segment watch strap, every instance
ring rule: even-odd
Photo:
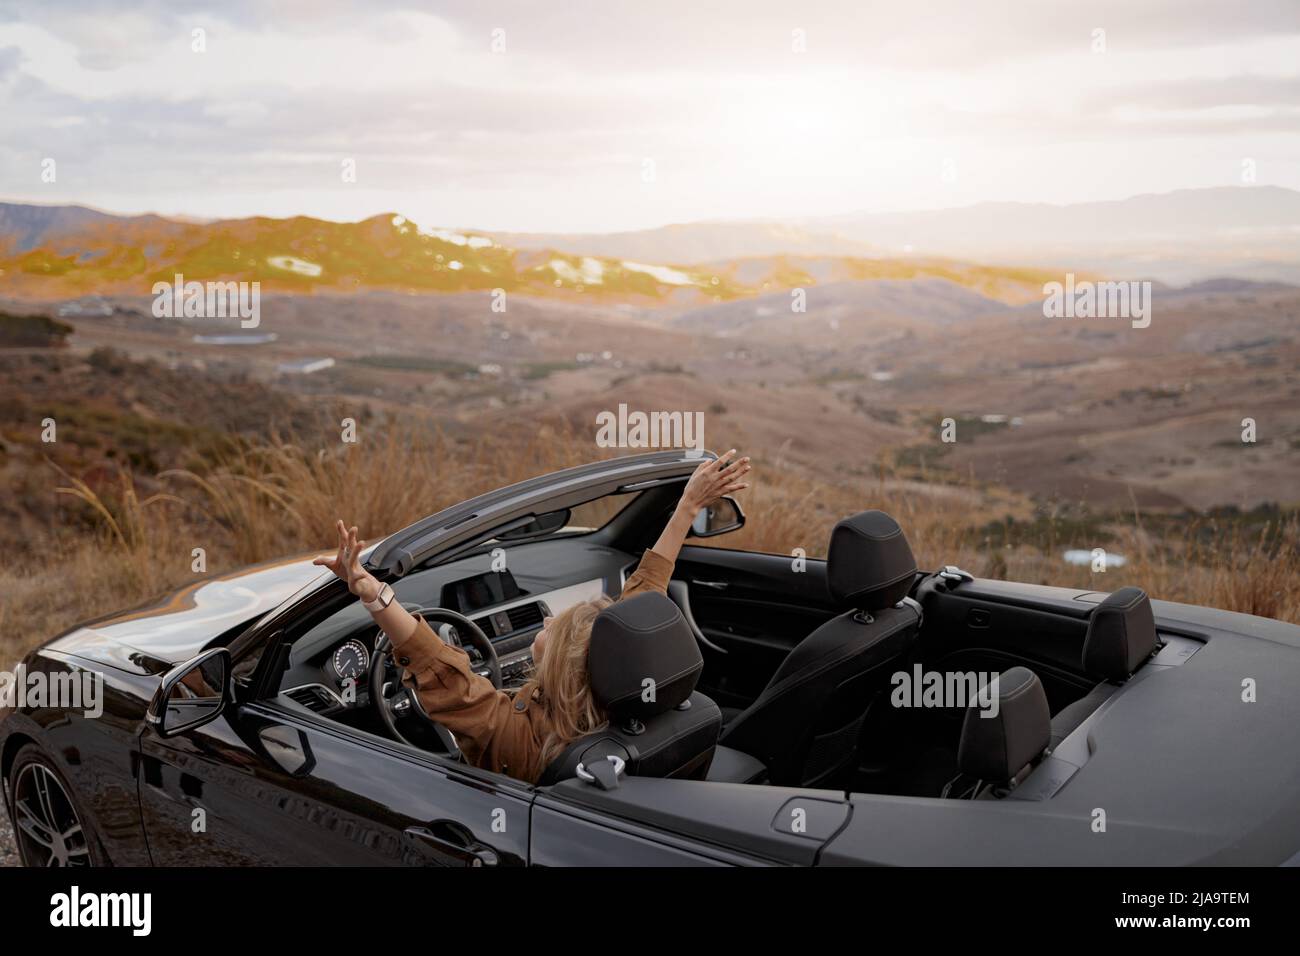
[[[392,602],[395,596],[393,590],[389,584],[384,583],[381,587],[374,601],[367,602],[363,601],[363,605],[368,611],[377,612],[387,608]]]

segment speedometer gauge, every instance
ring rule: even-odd
[[[338,677],[343,680],[360,678],[366,671],[369,664],[369,654],[366,648],[359,640],[349,640],[335,650],[332,660],[333,668]]]

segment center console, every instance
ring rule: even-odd
[[[580,601],[597,599],[605,592],[601,578],[539,594],[530,594],[519,587],[511,573],[503,568],[447,583],[442,589],[440,606],[457,611],[472,620],[493,643],[501,667],[503,687],[514,687],[524,683],[531,667],[531,646],[545,619],[561,612]],[[475,649],[466,648],[478,673],[486,675],[486,667],[478,668],[479,658]]]

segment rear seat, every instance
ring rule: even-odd
[[[1085,696],[1061,709],[1051,720],[1050,748],[1054,749],[1106,701],[1159,647],[1151,603],[1146,593],[1138,587],[1125,587],[1111,593],[1092,611],[1083,648],[1082,667],[1089,676],[1099,679],[1099,683]]]
[[[1000,799],[1024,781],[1043,758],[1049,743],[1049,712],[1046,695],[1038,676],[1024,666],[1016,666],[1000,674],[997,679],[997,711],[990,715],[978,700],[971,702],[965,714],[958,751],[958,775],[944,789],[942,797],[976,799]]]

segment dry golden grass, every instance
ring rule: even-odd
[[[127,472],[97,491],[75,477],[57,473],[51,493],[78,499],[97,520],[101,531],[87,539],[66,539],[34,553],[40,557],[0,570],[0,666],[14,661],[33,646],[81,620],[130,606],[193,581],[191,548],[205,548],[209,573],[224,573],[242,566],[324,547],[331,543],[335,518],[344,517],[373,539],[398,529],[423,516],[493,488],[590,460],[581,444],[561,426],[539,428],[511,442],[500,440],[453,443],[436,431],[375,428],[372,441],[313,449],[282,439],[234,453],[205,474],[173,469],[156,477],[167,492],[145,494]]]
[[[279,440],[232,457],[206,477],[187,471],[169,471],[160,476],[177,488],[190,488],[189,500],[225,535],[239,562],[251,563],[319,547],[330,542],[335,519],[342,516],[372,538],[392,532],[424,516],[488,490],[584,462],[579,445],[568,432],[542,428],[514,442],[488,441],[453,443],[439,432],[407,428],[382,429],[374,441],[315,450]]]
[[[99,535],[30,552],[33,558],[0,571],[0,666],[10,665],[28,649],[82,619],[120,609],[193,581],[190,549],[205,547],[210,573],[329,546],[334,518],[343,516],[373,539],[458,501],[519,480],[594,459],[592,445],[561,425],[546,425],[515,437],[453,442],[439,432],[373,426],[362,443],[313,449],[281,439],[234,454],[205,474],[171,470],[149,481],[149,495],[126,473],[96,491],[73,475],[56,475],[50,493],[78,499],[99,518]],[[1138,516],[1109,526],[1114,550],[1127,555],[1126,566],[1101,574],[1062,563],[1063,547],[1091,547],[1066,525],[1049,522],[1047,542],[1008,535],[995,545],[983,529],[1011,510],[1006,492],[974,486],[934,485],[905,480],[886,462],[874,476],[854,482],[825,479],[757,449],[746,449],[756,463],[753,486],[740,496],[749,520],[746,529],[717,541],[718,546],[787,554],[800,547],[809,556],[823,555],[831,527],[839,518],[866,508],[880,508],[894,515],[906,530],[922,568],[956,563],[978,575],[1103,590],[1136,583],[1157,597],[1300,622],[1300,526],[1293,515],[1250,536],[1237,527],[1189,521],[1157,537]]]
[[[1158,537],[1145,527],[1140,514],[1105,526],[1113,540],[1106,550],[1126,556],[1126,564],[1099,573],[1061,560],[1066,548],[1092,548],[1095,543],[1080,539],[1069,522],[1048,520],[1044,540],[1019,540],[1013,531],[1007,543],[993,547],[982,530],[999,509],[990,506],[988,490],[943,485],[924,490],[895,480],[887,467],[874,483],[859,490],[821,482],[787,471],[765,476],[748,494],[745,506],[748,519],[746,529],[717,540],[719,547],[788,554],[798,546],[809,556],[824,556],[831,529],[838,519],[866,508],[879,508],[894,516],[905,530],[921,568],[933,569],[952,563],[983,577],[1106,591],[1128,585],[1140,586],[1159,599],[1220,608],[1300,623],[1300,517],[1290,514],[1249,533],[1236,524],[1219,524],[1208,519],[1188,520]]]

